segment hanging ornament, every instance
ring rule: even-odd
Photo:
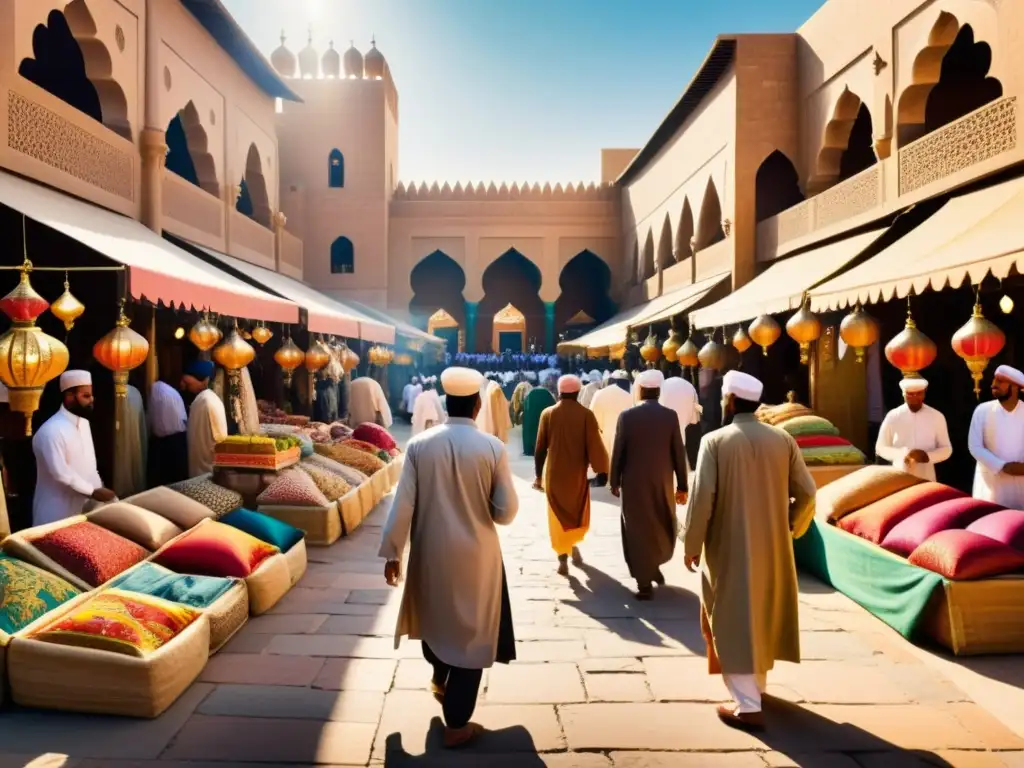
[[[236,324],[225,340],[214,348],[212,357],[215,362],[230,373],[239,371],[247,366],[255,357],[255,349],[243,339]]]
[[[346,344],[342,343],[341,362],[345,373],[348,374],[353,370],[357,368],[360,362],[360,356],[351,349]]]
[[[648,336],[639,350],[641,357],[652,367],[660,359],[661,351],[655,334],[652,326],[650,326]]]
[[[937,355],[936,344],[918,329],[912,317],[908,297],[908,308],[905,328],[885,346],[885,355],[889,362],[903,373],[904,378],[920,378],[919,372],[930,365],[935,359]]]
[[[220,336],[219,330],[210,320],[208,312],[204,312],[200,318],[188,333],[189,339],[200,351],[205,352],[211,349],[218,343]]]
[[[1005,346],[1005,333],[983,315],[980,300],[976,300],[971,318],[953,335],[951,343],[953,349],[965,362],[974,381],[974,391],[976,399],[980,399],[982,377],[990,359],[997,355]]]
[[[708,341],[699,351],[698,356],[700,365],[707,369],[714,370],[721,370],[724,366],[726,362],[726,350],[724,346],[715,341],[713,330]]]
[[[43,389],[46,383],[63,373],[69,361],[68,348],[58,340],[44,333],[35,323],[35,319],[48,308],[48,304],[31,286],[28,275],[33,266],[26,256],[22,266],[18,285],[0,301],[0,309],[10,318],[12,325],[0,338],[0,381],[9,388],[9,409],[25,414],[25,436],[32,435],[31,416],[38,408]]]
[[[665,360],[671,363],[677,363],[679,351],[685,342],[685,339],[677,327],[676,320],[673,318],[670,323],[671,329],[670,334],[662,346],[662,354]]]
[[[745,353],[753,344],[745,328],[741,325],[737,329],[735,333],[733,334],[731,342],[733,348],[741,354]]]
[[[305,355],[294,342],[289,335],[274,355],[274,359],[283,371],[283,379],[286,386],[291,386],[293,371],[304,363]]]
[[[149,353],[149,343],[143,336],[129,327],[130,322],[124,312],[124,298],[120,302],[118,319],[115,327],[96,343],[93,348],[93,354],[96,360],[114,373],[115,396],[122,398],[127,395],[128,372],[144,363]]]
[[[692,339],[692,326],[688,324],[688,332],[686,340],[677,352],[678,361],[680,366],[694,368],[699,365],[699,351]]]
[[[85,306],[70,292],[68,276],[66,272],[64,284],[64,292],[50,307],[52,314],[64,323],[66,331],[70,332],[72,329],[76,320],[85,312]]]
[[[253,339],[262,346],[273,337],[273,332],[261,323],[261,324],[254,328],[251,333]]]
[[[800,362],[805,365],[809,364],[810,358],[810,344],[817,341],[821,337],[822,327],[820,320],[810,309],[806,298],[800,309],[789,320],[786,325],[787,334],[800,345]]]
[[[324,368],[331,360],[331,355],[325,344],[320,340],[316,340],[310,346],[304,356],[304,364],[307,370],[311,374]]]
[[[844,317],[840,325],[839,333],[844,343],[855,350],[856,362],[860,363],[864,362],[867,349],[879,339],[879,326],[877,321],[870,315],[864,311],[859,301],[855,307],[853,312]]]
[[[776,321],[769,315],[761,315],[752,322],[748,330],[750,338],[763,349],[763,356],[767,356],[769,347],[777,341],[781,334],[781,329]]]

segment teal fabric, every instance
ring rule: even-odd
[[[524,404],[522,433],[523,445],[523,454],[527,456],[534,456],[541,414],[546,408],[554,406],[556,402],[554,396],[542,386],[532,389],[525,399]]]
[[[10,634],[18,631],[45,614],[80,594],[78,589],[59,577],[5,555],[0,555],[0,632]]]
[[[160,598],[199,609],[207,608],[227,592],[237,580],[230,578],[178,574],[152,562],[145,562],[135,569],[126,573],[114,581],[111,586],[126,591]]]
[[[913,639],[935,591],[942,588],[944,580],[940,575],[913,565],[865,540],[840,530],[820,520],[815,520],[807,534],[793,542],[798,567],[818,578],[853,600],[908,639]]]
[[[234,511],[220,518],[220,522],[236,528],[264,542],[277,547],[282,552],[287,552],[305,537],[304,531],[267,515],[242,508]]]

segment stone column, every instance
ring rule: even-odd
[[[556,340],[555,317],[556,303],[550,301],[544,302],[545,312],[545,344],[544,351],[548,353],[553,353],[556,349]]]
[[[274,234],[275,250],[275,270],[280,273],[283,259],[284,241],[284,235],[287,218],[283,212],[278,211],[272,214],[271,223]]]
[[[465,334],[466,339],[465,350],[468,354],[477,352],[476,345],[476,331],[477,317],[479,302],[466,301],[465,306],[466,329]]]
[[[163,130],[148,128],[142,131],[141,138],[142,170],[141,188],[142,200],[142,212],[141,219],[143,224],[158,234],[162,234],[162,184],[168,147],[165,142],[165,134]]]

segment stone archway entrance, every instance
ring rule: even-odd
[[[526,350],[526,335],[527,325],[525,315],[510,303],[494,315],[492,335],[492,351],[496,354],[502,354],[506,352],[521,353]]]

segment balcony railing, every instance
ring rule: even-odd
[[[231,233],[229,247],[229,253],[236,257],[254,264],[271,269],[275,269],[275,245],[273,232],[247,216],[233,210],[231,214]]]
[[[303,240],[284,230],[281,234],[280,272],[294,278],[303,280]]]
[[[196,186],[173,172],[165,169],[162,184],[162,202],[163,226],[167,231],[198,243],[221,250],[224,246],[224,201]]]

